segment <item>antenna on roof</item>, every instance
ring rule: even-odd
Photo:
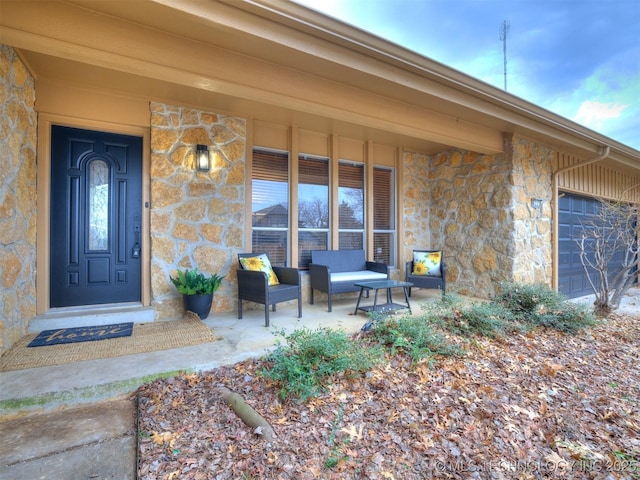
[[[508,21],[504,20],[502,25],[500,29],[500,39],[503,43],[503,53],[504,75],[504,90],[507,91],[507,36],[510,26]]]

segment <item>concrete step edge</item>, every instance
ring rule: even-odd
[[[3,420],[34,413],[49,411],[60,408],[112,399],[134,393],[140,386],[160,378],[166,378],[174,376],[180,373],[191,373],[193,369],[181,369],[179,370],[155,373],[140,377],[126,379],[100,385],[73,388],[65,391],[49,392],[33,396],[13,399],[0,400],[0,416]]]

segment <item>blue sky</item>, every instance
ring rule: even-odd
[[[507,88],[508,92],[634,148],[640,150],[640,0],[294,0],[300,3],[400,45],[499,88],[504,89],[504,57],[500,31],[505,20],[510,24],[507,34]]]

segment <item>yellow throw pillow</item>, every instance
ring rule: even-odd
[[[254,257],[244,257],[240,259],[240,263],[245,270],[257,271],[261,271],[267,274],[268,278],[268,285],[272,286],[274,285],[278,285],[279,281],[274,271],[266,254],[262,254]]]
[[[413,275],[421,275],[440,276],[441,274],[440,266],[442,258],[442,252],[438,251],[433,252],[414,252],[413,267]]]

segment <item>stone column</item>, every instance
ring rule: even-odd
[[[433,245],[442,245],[445,252],[448,284],[461,294],[479,297],[488,297],[494,294],[500,282],[511,277],[514,258],[512,192],[510,179],[511,167],[504,155],[485,155],[475,152],[452,150],[432,156],[430,160],[431,203],[430,210],[431,239]]]
[[[515,137],[507,139],[507,151],[511,153],[513,167],[514,209],[514,263],[513,280],[520,283],[552,284],[552,231],[551,227],[552,215],[551,207],[552,195],[552,169],[551,164],[553,153],[551,149],[522,138]],[[542,200],[541,208],[533,208],[532,199]]]
[[[151,209],[150,214],[151,246],[152,302],[158,319],[180,318],[183,312],[182,298],[168,279],[177,268],[196,268],[205,273],[226,274],[220,289],[215,294],[211,313],[235,310],[237,253],[243,250],[245,211],[244,199],[245,191],[246,120],[182,107],[151,103]],[[197,144],[208,145],[213,166],[209,172],[198,172],[195,167],[195,148]]]
[[[484,155],[474,152],[454,150],[430,156],[429,184],[430,188],[428,211],[432,247],[444,249],[448,268],[447,279],[452,288],[465,295],[488,298],[496,294],[502,281],[514,281],[524,283],[551,283],[551,231],[551,149],[523,138],[505,138],[505,155]],[[532,208],[531,198],[543,199],[542,209]]]
[[[0,45],[0,281],[0,354],[27,333],[29,320],[35,316],[36,306],[35,278],[36,240],[36,164],[37,118],[35,110],[35,93],[34,80],[13,49],[7,46]]]

